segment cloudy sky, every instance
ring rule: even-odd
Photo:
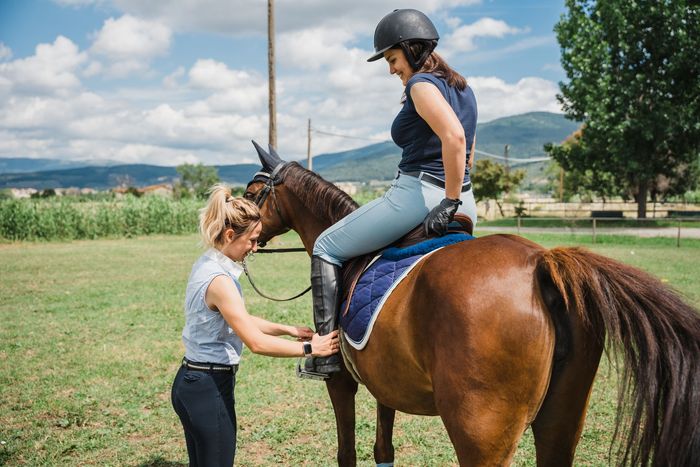
[[[267,1],[261,0],[0,0],[0,157],[33,157],[173,165],[182,163],[231,164],[256,161],[250,139],[267,142]],[[402,86],[399,78],[389,75],[385,61],[368,63],[376,23],[394,8],[417,8],[431,16],[441,36],[437,50],[467,78],[478,99],[480,122],[536,110],[560,112],[555,96],[564,74],[559,64],[559,49],[552,28],[564,11],[563,0],[422,0],[398,2],[394,0],[276,0],[277,110],[279,153],[291,160],[306,156],[307,118],[312,120],[312,152],[316,154],[353,148],[388,139],[391,121],[400,108]]]

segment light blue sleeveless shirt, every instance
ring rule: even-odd
[[[182,334],[182,339],[186,350],[185,356],[189,361],[233,365],[239,363],[243,345],[242,341],[229,326],[221,314],[210,309],[205,302],[205,295],[209,285],[214,278],[221,275],[229,276],[241,294],[241,287],[237,279],[243,271],[242,267],[217,250],[212,248],[203,254],[194,264],[187,284],[185,300],[185,324]]]

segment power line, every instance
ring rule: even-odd
[[[315,133],[330,136],[352,139],[368,141],[373,141],[377,142],[386,141],[385,139],[374,138],[370,138],[354,136],[328,132],[311,128],[311,131]]]
[[[515,158],[509,157],[507,158],[503,156],[496,155],[479,150],[475,148],[475,152],[482,155],[501,160],[507,160],[511,163],[516,164],[523,164],[530,163],[547,161],[552,160],[548,157],[538,157],[522,159],[523,158]]]
[[[492,154],[476,149],[475,152],[481,155],[500,160],[507,160],[514,165],[547,161],[552,160],[548,157],[520,158],[507,157]],[[384,139],[361,137],[350,135],[336,133],[310,128],[309,131],[317,134],[342,138],[366,141],[379,142],[388,141]]]

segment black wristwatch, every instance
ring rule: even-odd
[[[303,349],[304,355],[308,357],[312,355],[312,347],[310,342],[306,341],[304,342],[303,343]]]

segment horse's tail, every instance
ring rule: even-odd
[[[580,248],[556,248],[543,253],[538,262],[537,273],[539,285],[546,278],[557,288],[568,313],[577,313],[584,324],[602,341],[606,337],[613,354],[622,354],[624,365],[620,386],[614,440],[623,440],[618,453],[622,464],[665,466],[700,466],[700,314],[681,299],[679,295],[655,278],[640,270]]]

